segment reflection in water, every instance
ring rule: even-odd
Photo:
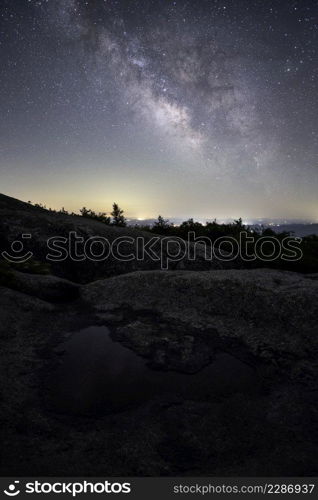
[[[170,371],[166,372],[150,369],[146,364],[146,360],[118,342],[112,341],[108,328],[93,326],[73,334],[69,340],[59,347],[65,350],[60,367],[51,375],[50,386],[51,399],[53,410],[64,413],[96,415],[119,411],[133,405],[146,401],[163,394],[188,399],[197,399],[204,400],[213,396],[220,396],[236,392],[254,392],[256,388],[255,373],[251,367],[230,355],[225,353],[217,354],[212,364],[206,367],[196,374],[189,375]]]

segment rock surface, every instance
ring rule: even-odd
[[[308,277],[282,272],[262,270],[258,271],[171,272],[138,272],[99,281],[81,288],[81,299],[63,304],[52,303],[5,287],[1,287],[0,330],[2,349],[0,355],[1,409],[1,470],[3,475],[63,475],[108,476],[160,475],[271,476],[285,475],[303,476],[318,475],[316,459],[318,451],[317,413],[318,393],[316,385],[317,333],[317,276]],[[176,395],[153,397],[145,403],[118,413],[92,417],[54,413],[48,403],[49,395],[46,379],[61,359],[60,345],[69,333],[94,324],[109,324],[113,330],[113,337],[145,357],[157,369],[172,369],[191,373],[212,360],[216,352],[227,352],[252,366],[261,382],[257,393],[239,392],[208,398],[184,399]]]
[[[34,296],[45,301],[52,302],[65,302],[75,300],[79,295],[79,285],[70,281],[50,275],[40,275],[18,272],[13,272],[13,277],[11,285],[12,288],[31,296]]]
[[[82,298],[91,306],[102,321],[110,322],[117,326],[115,336],[143,355],[149,356],[153,363],[164,368],[194,371],[207,363],[216,348],[244,350],[247,354],[291,372],[296,376],[311,377],[314,383],[317,371],[318,333],[318,282],[315,275],[306,276],[290,272],[262,269],[258,270],[220,270],[204,272],[176,271],[167,273],[158,271],[138,272],[95,282],[82,288]]]

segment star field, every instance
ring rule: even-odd
[[[162,213],[167,216],[208,218],[215,217],[278,217],[318,219],[318,135],[317,63],[318,3],[311,0],[268,1],[254,0],[143,1],[139,0],[4,0],[1,7],[0,38],[1,43],[0,154],[1,192],[25,199],[76,210],[84,204],[104,211],[116,199],[132,217],[151,217]]]

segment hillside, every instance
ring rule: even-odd
[[[115,476],[198,475],[233,476],[311,476],[317,473],[315,458],[318,454],[317,415],[317,307],[318,275],[263,269],[188,270],[186,261],[168,272],[160,271],[157,263],[150,260],[122,262],[61,261],[44,270],[46,238],[75,231],[85,237],[100,235],[112,241],[118,236],[144,237],[147,241],[153,235],[133,229],[112,227],[80,217],[53,213],[0,195],[1,241],[8,248],[18,234],[29,232],[32,236],[33,263],[26,269],[2,264],[2,281],[0,287],[0,330],[1,438],[1,470],[4,475],[53,475],[96,476],[106,474]],[[195,266],[204,268],[205,263],[200,259]]]
[[[0,249],[10,252],[11,243],[16,240],[21,240],[21,234],[31,234],[31,239],[24,240],[26,250],[33,253],[33,260],[48,264],[52,274],[80,283],[86,283],[98,279],[138,270],[160,269],[168,251],[173,255],[178,253],[173,247],[173,237],[170,238],[169,248],[165,245],[161,246],[162,236],[155,235],[130,227],[123,228],[109,225],[81,216],[58,213],[34,206],[16,199],[0,194]],[[64,238],[69,241],[72,233],[83,239],[83,243],[79,242],[76,251],[75,244],[71,244],[72,254],[58,261],[47,260],[47,255],[51,253],[48,248],[48,239],[53,238]],[[119,247],[115,247],[124,258],[118,257],[116,252],[105,253],[105,258],[95,258],[88,252],[88,258],[82,258],[85,241],[92,239],[106,239],[108,243],[107,249],[117,238],[129,241],[120,241]],[[169,264],[169,269],[207,269],[220,268],[220,262],[205,262],[203,252],[199,251],[195,262],[189,260],[185,257]],[[148,251],[138,253],[137,246],[137,238],[142,239],[145,246],[154,236],[157,240]],[[96,254],[102,250],[98,243],[95,248],[91,247]],[[69,249],[69,243],[64,243],[63,248]],[[151,258],[154,253],[155,258]]]

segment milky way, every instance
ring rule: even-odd
[[[75,209],[86,203],[96,209],[108,209],[114,199],[118,200],[132,216],[148,217],[162,213],[167,216],[224,217],[284,217],[318,219],[317,64],[317,2],[308,0],[296,1],[185,1],[22,0],[3,2],[1,26],[1,191],[27,199]]]

